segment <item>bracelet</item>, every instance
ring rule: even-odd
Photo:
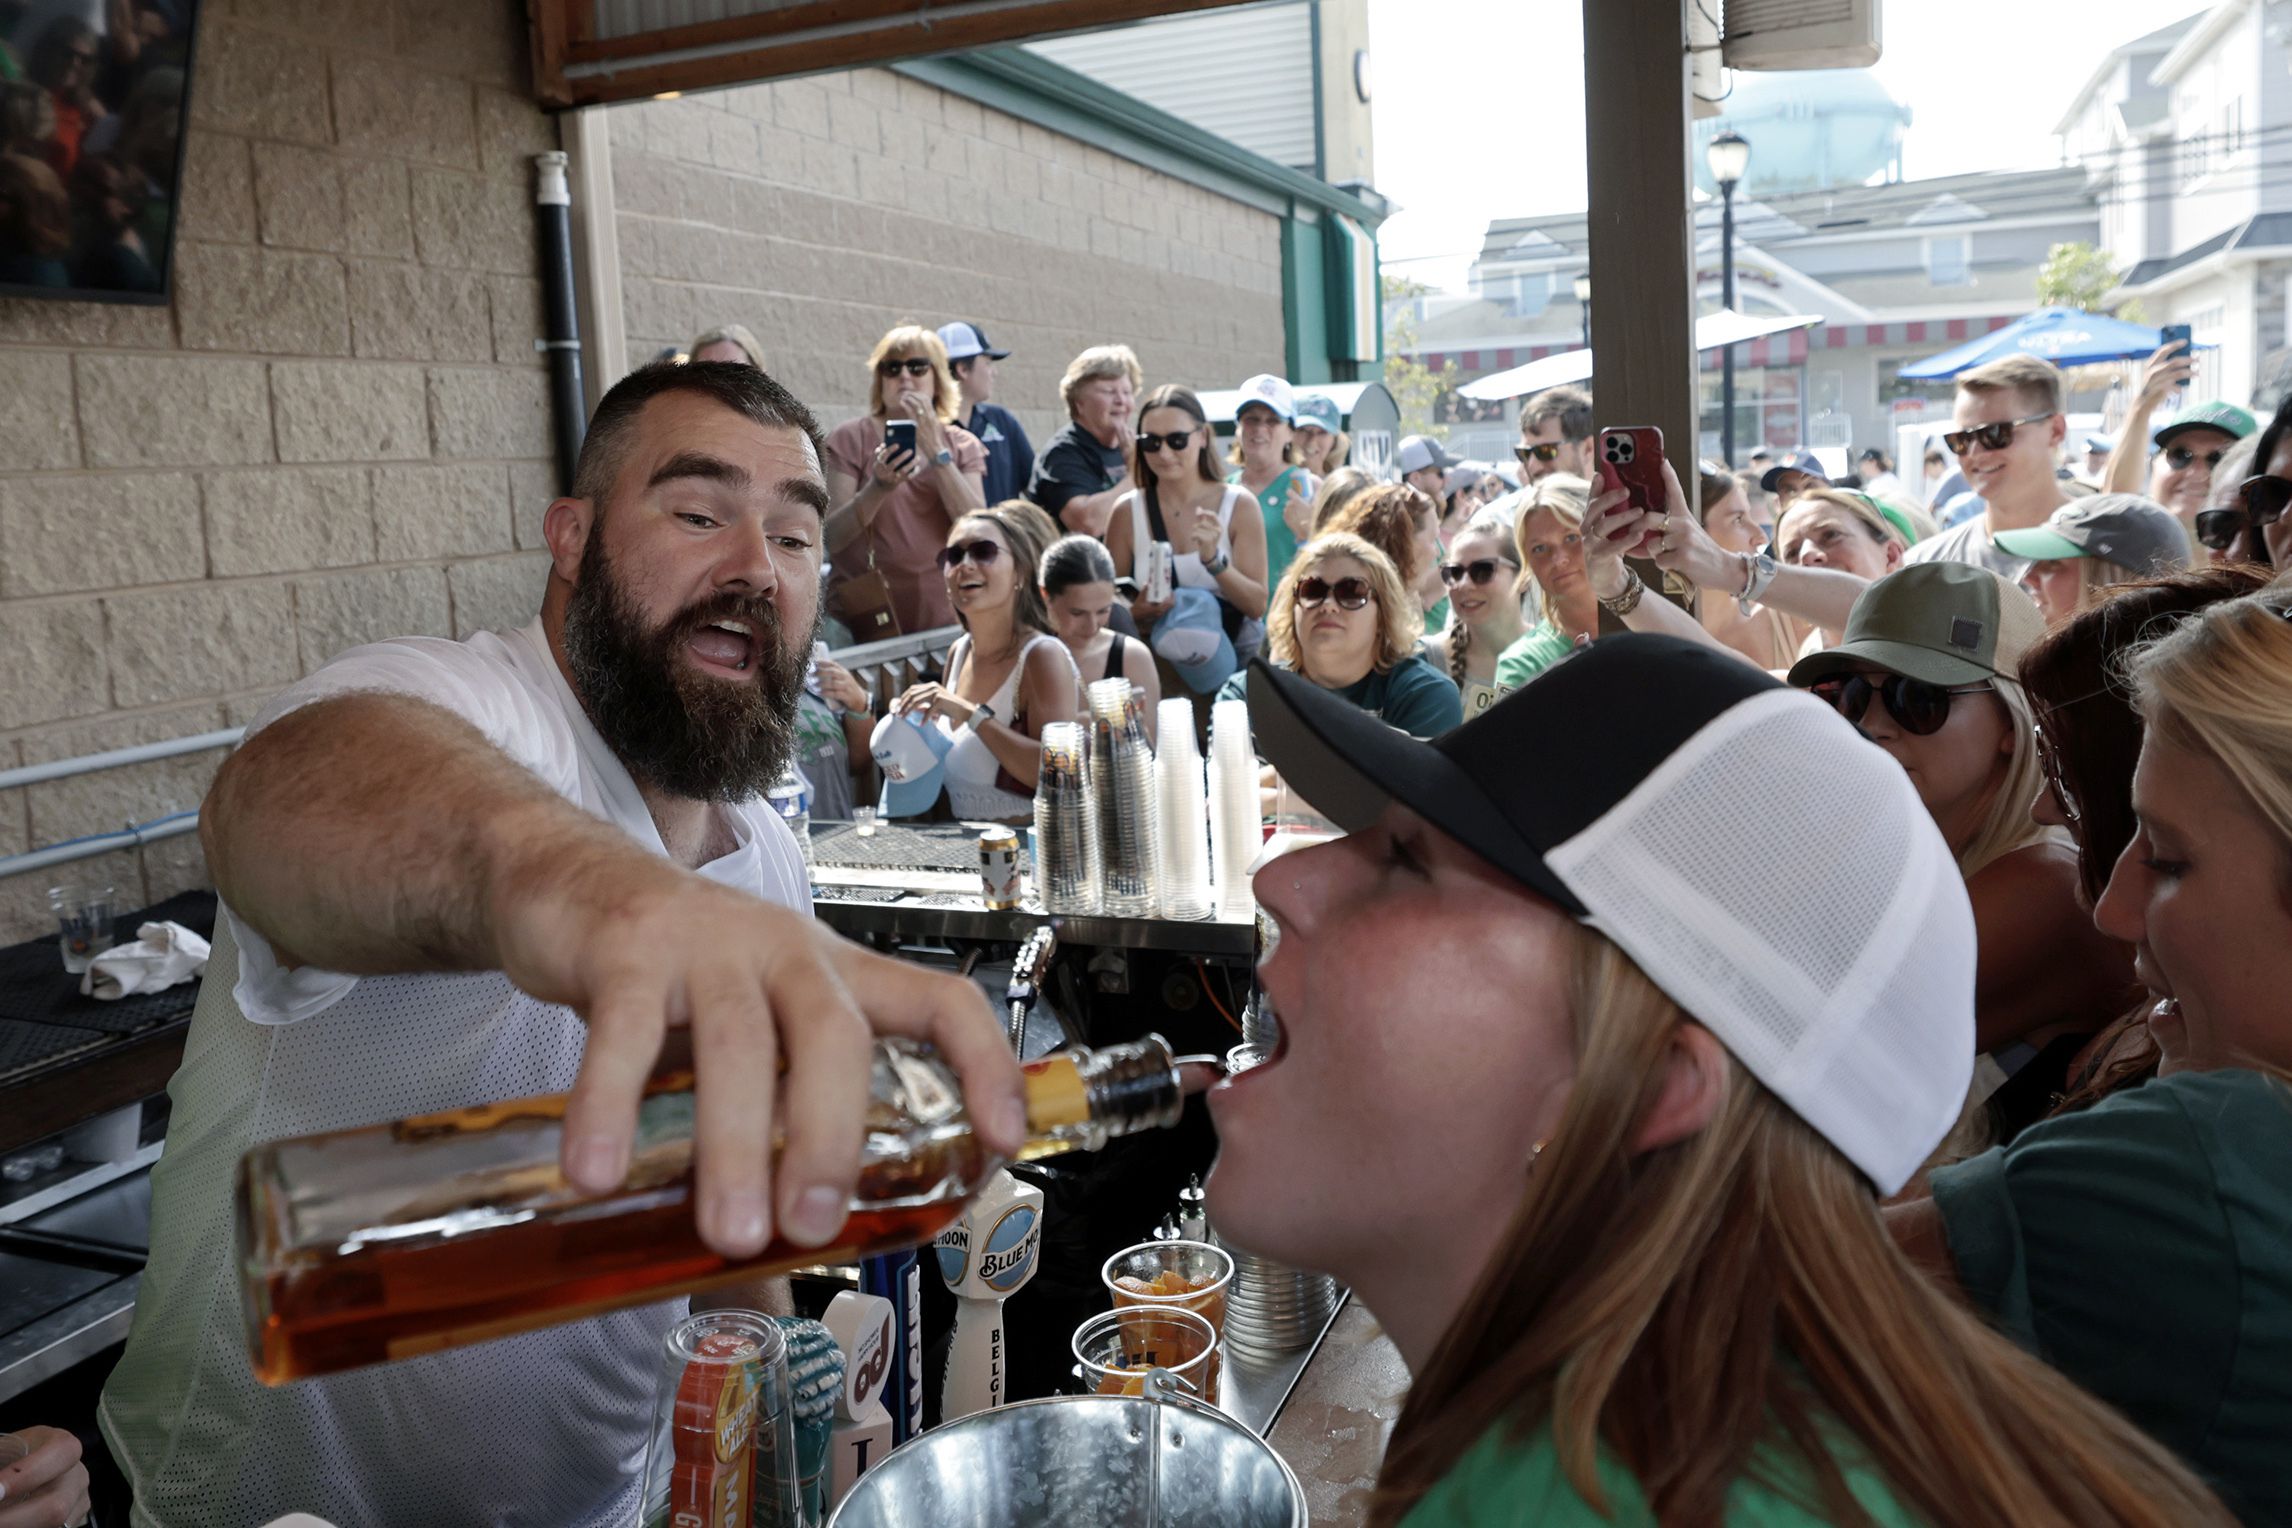
[[[1230,558],[1221,553],[1217,557],[1214,563],[1207,559],[1202,560],[1201,565],[1204,573],[1214,578],[1220,575],[1230,567]]]
[[[1646,587],[1639,575],[1626,565],[1627,586],[1615,597],[1602,597],[1598,600],[1602,607],[1618,617],[1628,616],[1639,604]]]
[[[1736,601],[1739,612],[1747,618],[1754,614],[1756,602],[1763,596],[1778,574],[1780,566],[1770,553],[1761,552],[1753,554],[1741,554],[1745,567],[1744,587]]]

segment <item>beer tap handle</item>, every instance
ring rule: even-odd
[[[1023,1055],[1028,1016],[1047,979],[1051,960],[1056,950],[1057,938],[1054,927],[1047,924],[1034,930],[1022,944],[1015,959],[1006,994],[1008,1009],[1007,1031],[1014,1053]]]

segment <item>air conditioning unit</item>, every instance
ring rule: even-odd
[[[1724,9],[1720,60],[1732,69],[1774,71],[1869,67],[1881,57],[1880,0],[1728,0]]]

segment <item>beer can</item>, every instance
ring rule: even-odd
[[[1020,897],[1020,878],[1017,833],[1008,826],[991,828],[982,833],[979,843],[983,901],[988,909],[1007,910],[1017,907]]]
[[[751,1528],[751,1524],[795,1524],[801,1521],[784,1338],[777,1323],[755,1311],[721,1310],[696,1314],[677,1324],[667,1336],[644,1479],[644,1499],[639,1521],[650,1528]]]

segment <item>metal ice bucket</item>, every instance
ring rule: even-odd
[[[1294,1473],[1266,1442],[1221,1412],[1176,1394],[1167,1400],[1092,1395],[1027,1401],[979,1413],[933,1430],[894,1451],[861,1479],[829,1519],[829,1528],[1114,1528],[1309,1528],[1304,1493]]]

